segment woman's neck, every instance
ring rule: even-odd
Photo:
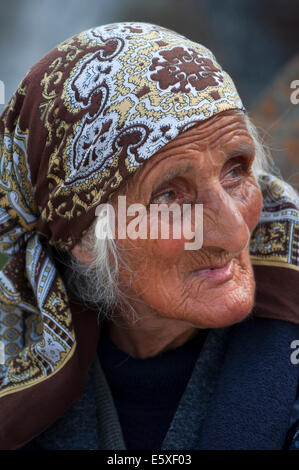
[[[157,315],[145,315],[140,317],[137,321],[129,318],[129,316],[122,315],[116,317],[112,320],[105,320],[105,326],[111,340],[117,347],[133,357],[137,357],[141,358],[152,357],[162,352],[170,349],[174,349],[182,345],[198,333],[199,329],[186,322],[169,318],[164,318]]]

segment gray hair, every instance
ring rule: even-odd
[[[69,294],[72,299],[96,310],[100,319],[109,318],[115,318],[125,312],[127,316],[130,315],[133,321],[137,321],[138,317],[134,309],[131,304],[129,296],[124,294],[119,278],[119,268],[120,264],[126,267],[127,273],[131,270],[125,263],[121,255],[121,249],[117,246],[114,238],[107,236],[100,238],[95,233],[104,232],[109,228],[109,218],[107,212],[106,216],[99,215],[91,225],[87,233],[80,242],[83,248],[89,252],[93,260],[90,266],[79,261],[73,254],[69,252],[64,254],[64,263],[66,267],[63,276]]]
[[[82,263],[69,253],[69,267],[66,278],[67,284],[70,294],[75,295],[79,301],[97,308],[98,311],[102,318],[114,318],[116,308],[118,312],[125,310],[126,314],[131,313],[134,320],[139,319],[130,303],[130,299],[125,295],[120,284],[118,276],[119,272],[119,265],[123,262],[119,248],[112,237],[106,236],[101,239],[96,236],[96,228],[101,231],[109,226],[109,221],[108,212],[105,217],[97,217],[93,224],[91,225],[87,234],[81,241],[82,245],[92,254],[94,261],[90,266]],[[247,114],[241,113],[244,115],[247,128],[254,142],[255,150],[255,156],[253,164],[253,173],[258,184],[260,175],[265,172],[276,172],[269,150],[264,144],[256,128],[251,121]]]

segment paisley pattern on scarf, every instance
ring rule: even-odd
[[[263,174],[260,178],[259,183],[261,187],[263,195],[263,210],[258,224],[252,235],[251,239],[250,250],[252,263],[256,265],[262,265],[277,266],[299,270],[299,197],[297,192],[292,187],[275,176],[267,174]]]
[[[49,199],[40,216],[47,223],[58,218],[72,219],[91,210],[120,185],[124,179],[169,141],[176,137],[186,125],[193,125],[222,111],[243,107],[231,79],[221,69],[211,52],[205,48],[167,30],[143,24],[138,27],[123,25],[116,25],[90,30],[58,46],[59,55],[51,63],[41,82],[43,99],[40,104],[44,125],[48,129],[47,144],[49,148],[49,169],[47,178],[53,182],[49,190]],[[54,136],[52,123],[54,112],[58,118],[61,112],[57,108],[57,96],[61,101],[62,110],[76,119],[61,120]],[[64,69],[71,67],[69,75],[64,81]],[[69,242],[57,242],[63,247]]]
[[[0,367],[0,396],[31,385],[45,378],[62,366],[66,356],[72,353],[75,343],[67,297],[63,284],[50,257],[46,253],[38,236],[34,231],[37,217],[28,167],[25,156],[27,141],[27,134],[21,132],[17,125],[13,143],[7,134],[1,143],[2,151],[0,163],[1,171],[0,250],[11,256],[10,260],[0,273],[0,302],[1,307],[0,328],[3,353],[2,363]],[[18,215],[19,226],[13,216],[16,211]]]
[[[232,109],[244,109],[231,78],[221,68],[209,50],[170,30],[149,24],[119,23],[90,29],[67,40],[52,50],[28,72],[2,114],[0,121],[0,251],[11,257],[0,273],[0,342],[1,348],[0,397],[23,390],[51,377],[70,361],[76,349],[76,342],[71,312],[65,287],[49,251],[49,244],[65,251],[70,250],[82,237],[94,220],[96,207],[122,184],[124,180],[167,143],[192,126],[221,112]]]

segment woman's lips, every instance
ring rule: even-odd
[[[225,282],[229,280],[233,277],[233,264],[232,260],[220,267],[214,266],[207,267],[193,271],[192,275],[195,275],[199,277],[206,278],[215,281],[221,282]]]

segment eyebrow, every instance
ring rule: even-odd
[[[237,147],[230,151],[226,152],[224,151],[227,162],[230,158],[234,158],[240,156],[244,156],[249,158],[252,157],[255,152],[255,148],[253,142],[251,145],[246,143],[242,143],[237,146]]]
[[[189,162],[185,162],[187,163],[182,164],[178,167],[169,170],[168,175],[161,176],[156,183],[152,186],[152,192],[159,190],[161,186],[166,184],[173,179],[189,171],[194,171],[194,165]],[[228,151],[223,150],[225,155],[225,159],[224,164],[231,159],[242,156],[249,158],[253,156],[254,152],[254,145],[242,143],[236,147],[232,150]]]
[[[158,179],[158,180],[153,186],[152,191],[157,191],[162,185],[166,184],[173,179],[185,173],[189,170],[194,170],[194,166],[188,162],[188,163],[183,164],[178,167],[172,169],[165,175]]]

